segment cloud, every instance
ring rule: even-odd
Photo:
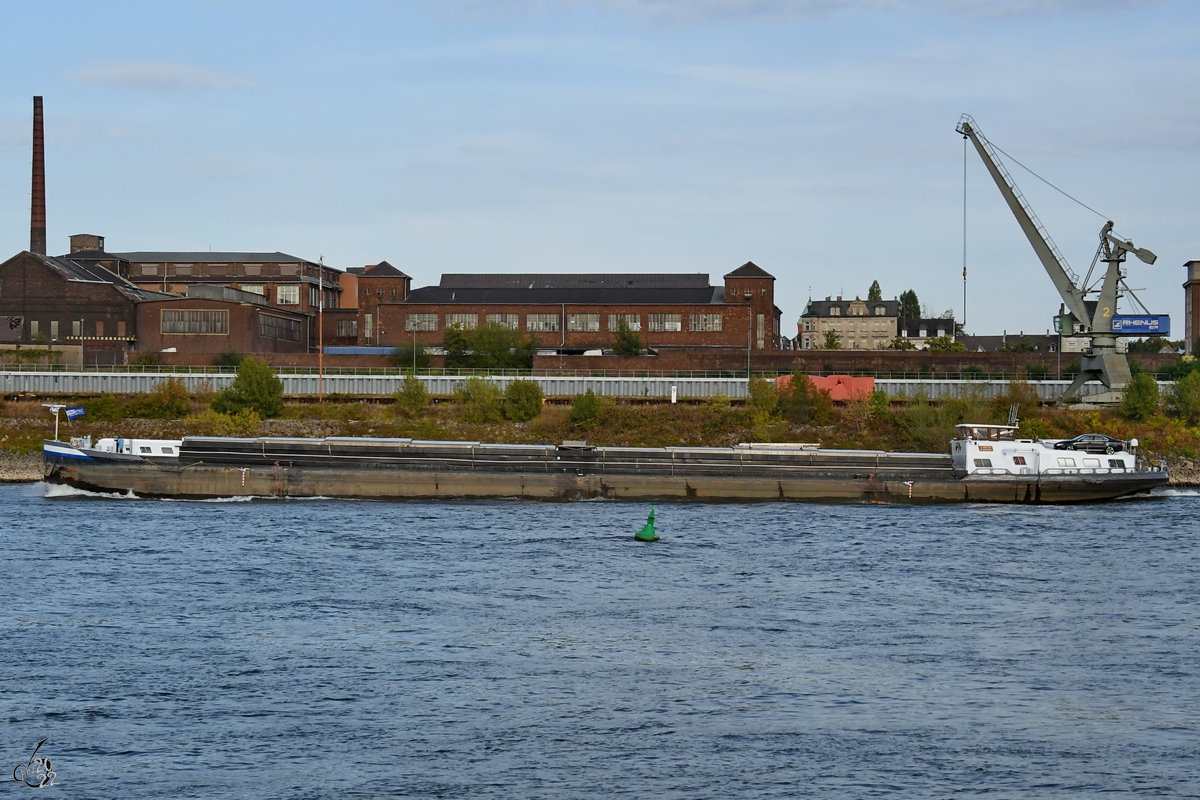
[[[82,83],[142,91],[164,93],[179,93],[237,89],[251,87],[253,83],[242,79],[224,76],[196,67],[179,64],[116,60],[97,63],[84,67],[71,74],[71,78]]]
[[[597,8],[651,20],[669,22],[699,22],[729,20],[782,19],[830,15],[839,12],[864,13],[931,13],[943,15],[993,17],[1038,15],[1047,13],[1119,11],[1152,5],[1161,4],[1165,0],[591,0]],[[560,4],[572,7],[582,5],[578,0],[560,0]]]

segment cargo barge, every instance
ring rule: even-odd
[[[959,425],[949,455],[823,449],[817,444],[745,444],[732,447],[595,447],[579,441],[555,445],[517,445],[402,439],[329,437],[323,439],[190,437],[179,440],[101,439],[93,446],[90,440],[44,441],[45,480],[89,491],[152,498],[206,499],[245,496],[276,498],[328,497],[388,500],[513,498],[566,501],[602,498],[637,501],[791,501],[918,504],[970,502],[1029,503],[1081,503],[1145,493],[1168,482],[1166,468],[1146,463],[1136,453],[1136,441],[1075,449],[1077,440],[1018,440],[1015,425]]]

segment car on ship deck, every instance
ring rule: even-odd
[[[1116,452],[1124,452],[1133,443],[1102,434],[1090,433],[1080,435],[1075,438],[1056,442],[1053,446],[1055,450],[1069,450],[1082,451],[1093,454],[1112,454]]]

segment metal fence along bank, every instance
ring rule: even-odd
[[[40,397],[148,393],[158,384],[172,378],[180,379],[189,391],[218,391],[230,385],[236,375],[232,372],[66,372],[0,371],[0,394],[7,396],[32,395]],[[486,377],[503,389],[516,379],[536,380],[546,397],[567,397],[592,391],[599,396],[619,398],[668,399],[674,394],[679,399],[727,398],[740,399],[747,397],[747,378],[722,377],[631,377],[494,375]],[[887,379],[876,379],[876,387],[895,399],[930,399],[989,398],[1006,393],[1010,382],[1003,380]],[[326,374],[320,387],[323,395],[359,398],[390,396],[400,388],[405,376],[394,374]],[[318,374],[281,374],[285,397],[316,397],[318,393]],[[470,377],[465,375],[418,375],[431,395],[451,395]],[[1069,385],[1069,380],[1028,381],[1044,402],[1058,399]],[[1084,386],[1082,394],[1098,393],[1104,389],[1098,382]],[[1162,389],[1172,384],[1160,381]]]

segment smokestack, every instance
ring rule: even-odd
[[[34,96],[32,186],[30,246],[30,252],[42,255],[47,255],[46,213],[45,196],[45,164],[42,96]]]

